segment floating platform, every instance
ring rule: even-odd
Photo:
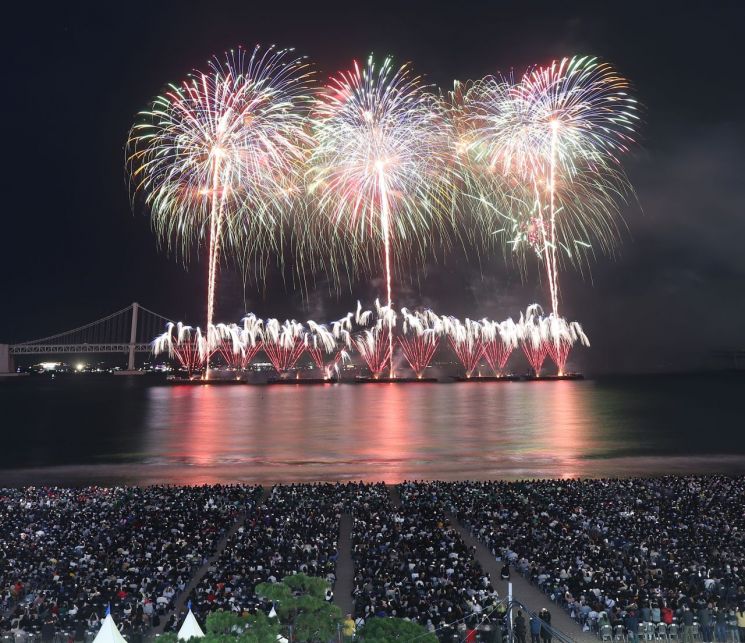
[[[169,377],[165,380],[168,384],[179,385],[210,386],[241,385],[245,385],[249,382],[243,379],[238,379],[218,378],[206,380],[201,378],[191,378]]]
[[[525,376],[521,379],[524,381],[546,381],[577,380],[584,380],[585,378],[583,374],[577,373],[567,373],[569,374],[559,375],[531,376]]]
[[[503,376],[481,376],[469,377],[458,376],[451,378],[457,382],[509,382],[520,381],[521,377],[514,375],[507,375]]]
[[[266,381],[266,385],[319,385],[334,384],[338,383],[338,379],[310,378],[289,378],[285,379],[277,378],[273,378]]]
[[[358,377],[353,381],[356,383],[365,384],[369,383],[374,384],[382,384],[427,383],[438,383],[438,378],[379,378],[377,379],[369,377]]]

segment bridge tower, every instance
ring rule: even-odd
[[[142,371],[137,371],[135,367],[135,355],[137,343],[137,330],[139,306],[138,302],[134,302],[131,307],[132,309],[131,318],[130,339],[128,349],[128,363],[127,370],[122,372],[124,374],[143,374]]]
[[[73,355],[115,353],[127,355],[127,369],[113,373],[128,375],[142,375],[143,371],[136,370],[135,358],[137,353],[151,353],[151,340],[169,319],[135,302],[129,306],[104,317],[70,330],[43,338],[10,345],[0,343],[0,374],[13,371],[13,356],[18,355]]]
[[[10,346],[7,344],[0,344],[0,375],[8,374],[13,372],[12,365],[12,359],[10,353]]]

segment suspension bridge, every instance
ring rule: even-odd
[[[45,337],[16,344],[0,344],[0,374],[13,372],[13,356],[29,355],[100,354],[111,353],[128,354],[127,372],[135,373],[135,354],[140,353],[150,353],[152,338],[161,332],[165,324],[171,320],[135,302],[124,308],[102,318],[70,330]]]

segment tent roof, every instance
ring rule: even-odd
[[[190,609],[181,627],[178,632],[177,638],[180,640],[186,641],[192,638],[201,638],[205,636],[195,617]]]
[[[93,642],[94,643],[126,643],[126,641],[117,628],[112,616],[109,613],[105,618]]]

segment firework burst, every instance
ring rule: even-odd
[[[611,252],[618,240],[618,204],[632,192],[619,160],[633,142],[637,120],[636,101],[628,94],[629,83],[610,66],[590,57],[573,57],[532,69],[518,82],[506,76],[488,77],[463,87],[456,85],[453,101],[461,164],[476,178],[468,185],[467,196],[484,215],[491,229],[516,250],[525,245],[533,248],[545,266],[553,314],[558,315],[559,286],[559,251],[570,262],[577,263],[597,246],[604,252]]]
[[[441,336],[444,330],[442,320],[430,310],[419,312],[409,312],[406,308],[402,308],[401,313],[403,319],[402,332],[398,338],[403,354],[414,372],[417,378],[421,379],[425,370],[429,365],[438,347]]]
[[[497,322],[486,319],[481,321],[483,348],[483,355],[495,376],[502,377],[507,362],[514,349],[519,345],[519,327],[511,318],[501,322]]]
[[[346,349],[351,345],[351,336],[349,332],[351,325],[351,312],[346,318],[333,323],[331,329],[312,320],[307,321],[308,330],[304,338],[305,347],[318,369],[322,371],[324,379],[329,379],[334,371],[338,369],[338,364],[349,360],[349,354]]]
[[[165,353],[170,357],[176,359],[180,365],[189,375],[206,365],[211,352],[206,338],[198,327],[194,328],[180,322],[176,324],[169,322],[164,333],[154,339],[152,343],[152,348],[154,355]]]
[[[262,347],[273,366],[280,376],[285,376],[296,364],[305,351],[306,347],[304,340],[305,329],[303,325],[293,320],[286,320],[283,324],[276,319],[267,319],[264,325],[264,336]]]
[[[556,365],[558,370],[558,375],[561,376],[565,374],[565,366],[570,351],[574,344],[578,342],[585,346],[591,345],[579,322],[568,322],[566,319],[550,314],[547,320],[548,326],[548,333],[547,352]]]
[[[389,57],[378,66],[371,55],[364,67],[355,63],[353,69],[332,79],[318,95],[313,112],[315,146],[311,155],[308,185],[323,226],[332,231],[323,235],[338,239],[343,246],[353,248],[356,256],[366,255],[368,247],[382,248],[387,307],[392,307],[392,273],[394,261],[401,261],[406,254],[426,251],[435,232],[442,231],[445,218],[450,211],[453,190],[448,119],[436,98],[425,89],[407,65],[396,69]]]
[[[284,216],[297,205],[302,178],[302,163],[310,141],[303,110],[307,106],[311,74],[305,61],[294,56],[291,50],[261,49],[257,46],[250,55],[241,49],[209,61],[208,71],[195,71],[182,84],[172,85],[143,112],[131,131],[127,147],[127,159],[135,191],[144,193],[154,230],[168,247],[174,247],[186,256],[193,243],[206,241],[208,253],[207,329],[212,326],[217,275],[221,252],[230,249],[237,255],[259,255],[278,248],[284,228]]]
[[[540,377],[542,367],[548,353],[549,335],[548,324],[543,316],[541,307],[536,303],[527,308],[525,314],[521,313],[518,326],[519,343],[533,371],[535,377]]]
[[[483,355],[484,346],[482,336],[482,326],[478,321],[467,319],[463,322],[454,317],[441,317],[444,331],[447,335],[452,348],[465,370],[466,377],[470,378],[476,370]]]

